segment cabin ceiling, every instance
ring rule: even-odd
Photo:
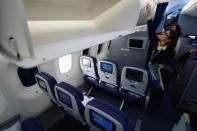
[[[28,1],[32,1],[45,2],[55,4],[59,4],[63,5],[72,6],[84,8],[90,8],[88,9],[92,8],[92,7],[96,1],[99,1],[97,0],[30,0]],[[101,1],[118,1],[116,0],[98,0]]]

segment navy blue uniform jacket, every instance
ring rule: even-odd
[[[157,51],[158,43],[159,43],[159,39],[156,34],[153,26],[153,22],[152,20],[148,20],[147,22],[148,30],[149,39],[150,41],[148,50],[147,59],[147,64],[150,60],[152,64],[156,63],[161,64],[169,65],[171,61],[175,54],[175,52],[173,48],[171,48],[167,47],[166,50],[162,50],[158,52]],[[158,53],[155,53],[155,55],[151,55],[153,54],[151,53],[156,52]],[[152,59],[151,57],[152,56]]]

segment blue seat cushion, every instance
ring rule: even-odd
[[[112,85],[102,81],[101,83],[100,81],[100,88],[104,89],[106,91],[114,94],[118,94],[119,90],[119,86],[115,85]]]
[[[119,64],[118,66],[117,62],[111,60],[103,59],[101,59],[109,62],[110,62],[114,64],[115,64],[117,72],[117,83],[115,84],[120,85],[120,82],[121,78]]]
[[[143,106],[144,104],[145,106],[146,97],[144,96],[142,96],[138,94],[132,92],[124,89],[121,89],[121,93],[124,99],[125,99],[132,102],[136,102],[138,104]]]
[[[21,123],[22,130],[25,131],[43,131],[38,125],[35,119],[36,118],[29,118],[25,120]]]
[[[95,57],[88,55],[83,55],[90,58],[94,61],[93,62],[94,66],[93,64],[95,70],[95,74],[98,79],[99,77],[97,67],[97,59]]]
[[[96,79],[92,77],[85,75],[84,78],[85,82],[89,85],[95,87],[99,87],[99,83],[98,79]]]
[[[94,107],[104,112],[112,117],[120,123],[121,123],[122,127],[123,125],[124,131],[133,131],[135,126],[135,122],[130,120],[129,119],[125,114],[112,105],[101,100],[94,98],[96,99],[94,99],[86,104]]]
[[[75,99],[78,106],[78,107],[80,114],[84,120],[84,112],[85,108],[81,102],[82,102],[84,98],[82,92],[78,90],[78,89],[71,85],[67,83],[63,82],[60,83],[55,86],[57,86],[65,90],[74,96]]]
[[[42,72],[35,74],[38,75],[45,79],[47,81],[52,92],[52,94],[55,98],[55,95],[54,88],[57,83],[56,79],[52,76],[49,74],[45,72]]]

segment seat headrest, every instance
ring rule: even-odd
[[[81,93],[78,89],[71,85],[65,82],[60,82],[62,83],[58,83],[55,87],[55,95],[58,102],[63,106],[65,110],[76,118],[81,121],[83,121],[84,117],[84,107],[82,103],[82,102],[84,98],[82,92]]]
[[[104,82],[114,85],[119,85],[120,81],[119,67],[117,63],[113,61],[109,60],[102,59],[104,60],[100,60],[98,63],[98,71],[99,77],[102,82]]]
[[[146,73],[147,75],[147,71],[143,69],[137,67],[131,66],[126,66],[124,67],[123,68],[122,73],[122,77],[126,79],[134,81],[141,82],[144,80],[143,77]]]
[[[65,82],[61,82],[57,84],[55,88],[57,90],[61,88],[62,89],[64,90],[62,91],[66,91],[73,95],[76,99],[77,98],[78,99],[76,100],[83,101],[84,98],[82,92],[81,93],[78,89],[71,85]]]
[[[138,94],[143,95],[146,93],[148,82],[148,74],[146,70],[140,68],[129,66],[125,66],[122,71],[121,78],[121,83],[122,87],[121,88],[125,89]]]
[[[122,112],[112,105],[101,100],[97,99],[93,99],[92,101],[88,102],[85,108],[85,117],[87,122],[93,131],[94,130],[103,129],[111,131],[133,131],[135,124],[135,122],[134,121],[130,121],[128,117]]]
[[[42,131],[41,127],[37,124],[39,123],[37,123],[35,118],[29,118],[25,120],[21,123],[22,130],[25,131]]]
[[[52,76],[49,74],[45,72],[39,72],[41,73],[37,73],[35,76],[36,80],[38,84],[41,88],[42,89],[47,92],[50,91],[52,92],[50,93],[53,93],[53,89],[54,87],[57,83],[56,79]]]
[[[98,78],[97,65],[96,67],[97,61],[97,59],[95,57],[86,55],[84,55],[80,57],[80,66],[83,73],[85,75],[92,77],[96,79]]]

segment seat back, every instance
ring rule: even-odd
[[[177,44],[175,48],[176,53],[175,58],[178,58],[182,55],[188,51],[193,48],[197,48],[196,47],[191,45],[190,42],[191,44],[191,38],[187,37],[182,37],[184,36],[180,37],[179,38],[177,42]]]
[[[80,57],[80,66],[82,71],[84,75],[89,76],[96,79],[98,78],[97,65],[96,67],[97,62],[96,58],[95,58],[91,56],[86,56],[84,55]]]
[[[57,83],[56,79],[52,76],[49,74],[45,72],[39,72],[41,73],[37,73],[35,76],[36,81],[39,86],[46,95],[55,103],[59,106],[61,105],[57,102],[55,95],[54,88]]]
[[[99,85],[100,87],[105,89],[110,92],[114,93],[118,92],[120,81],[119,68],[117,64],[115,62],[107,60],[100,60],[98,63],[98,72],[100,80]]]
[[[118,65],[114,62],[107,60],[100,60],[98,63],[98,72],[100,80],[100,81],[108,83],[114,85],[119,85],[119,81],[118,78],[119,74],[119,70]]]
[[[21,125],[22,129],[22,131],[43,131],[43,129],[41,129],[41,128],[38,124],[35,118],[27,118],[29,119],[24,119],[26,120],[22,121]]]
[[[85,82],[91,86],[93,86],[98,87],[99,85],[99,80],[97,66],[96,67],[97,62],[96,58],[95,58],[91,56],[86,56],[84,55],[80,57],[80,66],[82,71],[84,75],[84,78]]]
[[[122,71],[121,78],[121,89],[127,90],[139,95],[144,96],[146,95],[147,88],[148,82],[148,75],[147,71],[139,68],[129,66],[125,66]]]
[[[105,102],[98,99],[94,99],[91,101],[89,101],[85,107],[85,117],[86,121],[89,126],[91,131],[133,131],[135,124],[135,122],[129,120],[127,116],[122,112],[115,107]]]
[[[187,62],[185,64],[182,71],[177,79],[175,84],[176,84],[174,93],[173,94],[174,99],[178,102],[177,107],[177,109],[181,108],[182,109],[189,112],[197,113],[197,104],[194,104],[197,99],[197,94],[196,96],[197,88],[196,90],[197,80],[197,56],[195,56],[190,58],[189,58]]]
[[[73,86],[67,83],[63,82],[59,83],[55,86],[55,95],[57,100],[61,105],[67,113],[68,113],[83,123],[84,121],[84,107],[82,103],[80,102],[82,102],[84,98],[82,93]]]

